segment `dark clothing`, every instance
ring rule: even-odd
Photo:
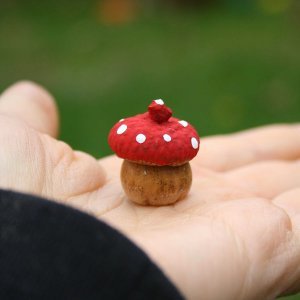
[[[0,299],[7,300],[14,299],[29,300],[45,300],[108,299],[165,299],[183,299],[180,294],[173,285],[150,259],[135,245],[119,232],[93,217],[72,208],[49,201],[41,198],[9,191],[0,190]]]

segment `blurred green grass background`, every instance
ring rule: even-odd
[[[17,80],[30,79],[43,85],[56,97],[61,115],[61,138],[75,148],[88,152],[98,158],[111,153],[106,141],[109,130],[114,123],[121,118],[144,112],[152,99],[161,98],[172,108],[175,116],[190,121],[198,130],[201,136],[230,132],[271,123],[299,122],[300,106],[300,10],[295,1],[284,0],[243,2],[233,1],[207,9],[155,9],[150,12],[144,11],[132,20],[121,24],[104,24],[99,15],[99,3],[95,1],[17,1],[1,0],[0,8],[0,91]],[[287,299],[300,299],[296,296]]]
[[[198,130],[201,136],[229,132],[270,123],[299,121],[300,103],[300,46],[299,23],[292,12],[277,14],[267,14],[258,10],[219,9],[174,11],[160,10],[125,24],[111,26],[103,24],[99,20],[95,1],[70,2],[63,0],[58,2],[43,1],[4,1],[0,8],[0,90],[19,79],[34,80],[48,88],[57,100],[61,114],[61,138],[71,144],[74,148],[86,151],[98,157],[111,153],[106,141],[107,134],[113,123],[121,118],[145,111],[151,99],[162,98],[173,110],[176,117],[189,120]]]

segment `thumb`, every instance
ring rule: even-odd
[[[48,134],[54,137],[56,137],[58,133],[59,122],[58,117],[57,107],[53,98],[47,91],[40,86],[30,81],[20,81],[6,89],[0,96],[0,114],[4,114],[10,116],[15,117],[25,122],[30,126],[40,132]]]

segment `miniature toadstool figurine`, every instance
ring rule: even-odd
[[[124,119],[121,119],[118,123],[114,125],[109,134],[108,141],[111,148],[119,157],[124,159],[121,171],[121,180],[123,188],[129,199],[136,203],[143,205],[151,205],[158,206],[172,204],[182,199],[188,194],[192,181],[192,174],[189,162],[198,153],[200,140],[196,131],[188,122],[172,117],[172,111],[164,103],[162,99],[152,101],[148,108],[148,112]]]

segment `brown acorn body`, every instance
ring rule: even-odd
[[[192,174],[189,162],[179,166],[152,166],[135,163],[125,160],[123,161],[121,172],[121,181],[125,192],[129,199],[138,204],[145,205],[159,206],[172,204],[184,198],[188,193],[190,189],[192,181]]]

